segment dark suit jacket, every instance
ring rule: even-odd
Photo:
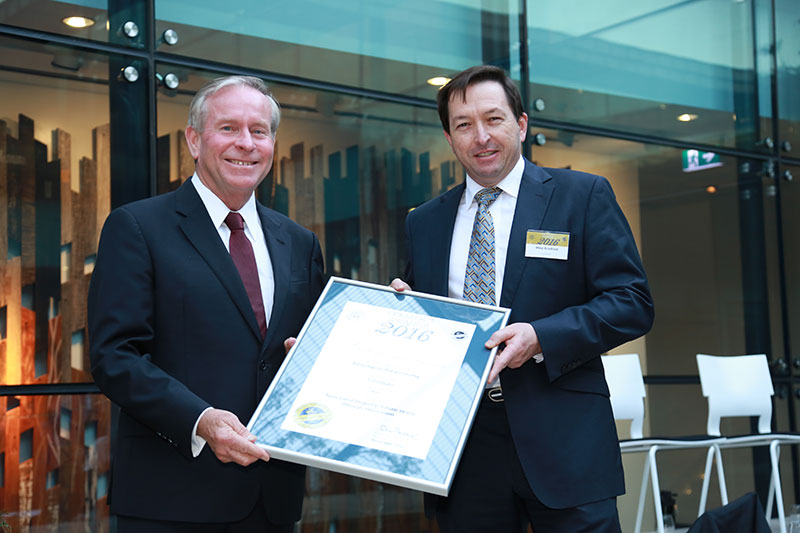
[[[191,457],[190,434],[200,413],[208,406],[232,411],[246,425],[284,357],[283,340],[298,333],[323,288],[322,257],[316,236],[280,214],[258,205],[275,278],[274,303],[266,337],[263,341],[240,276],[192,183],[187,182],[177,191],[127,205],[111,212],[104,226],[89,290],[88,311],[92,373],[100,389],[121,409],[114,451],[110,503],[114,513],[160,520],[212,522],[238,520],[253,509],[261,493],[270,520],[279,524],[299,520],[304,488],[304,467],[274,460],[245,467],[220,462],[207,444],[197,458]]]
[[[605,178],[564,169],[542,169],[526,161],[510,235],[500,305],[511,309],[509,323],[530,322],[537,332],[544,356],[544,363],[528,362],[518,369],[506,369],[500,374],[508,419],[520,461],[535,495],[546,505],[553,508],[571,507],[623,494],[624,480],[616,431],[600,354],[646,333],[653,323],[653,307],[645,274],[631,231]],[[459,201],[465,188],[463,184],[411,211],[406,222],[409,256],[406,280],[414,290],[447,296],[450,244]],[[568,260],[525,258],[526,232],[531,229],[570,233]]]

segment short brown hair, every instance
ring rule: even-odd
[[[509,106],[517,121],[524,113],[521,96],[515,84],[503,69],[489,65],[480,65],[471,67],[459,73],[449,82],[440,89],[437,96],[437,104],[440,120],[445,131],[450,134],[449,115],[449,101],[452,96],[461,96],[465,101],[467,87],[477,83],[487,81],[495,81],[501,85],[506,95]]]

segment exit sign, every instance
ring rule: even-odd
[[[711,152],[707,152],[691,149],[682,151],[683,168],[683,172],[692,172],[723,166],[719,154]]]

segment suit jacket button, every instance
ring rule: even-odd
[[[269,366],[265,360],[261,360],[259,365],[259,369],[262,371],[266,371],[269,367]]]

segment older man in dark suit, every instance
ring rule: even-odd
[[[569,170],[539,168],[521,156],[521,146],[527,131],[527,120],[518,90],[504,71],[484,65],[459,73],[438,94],[439,115],[452,150],[467,172],[466,182],[410,212],[406,222],[409,259],[405,282],[395,279],[391,286],[510,307],[509,325],[491,337],[486,348],[501,347],[489,376],[485,396],[480,405],[448,498],[427,498],[426,507],[435,511],[441,530],[446,533],[481,532],[524,532],[529,522],[536,533],[591,532],[616,532],[620,530],[615,497],[625,492],[620,452],[600,354],[648,332],[653,320],[653,308],[646,278],[632,234],[607,181],[599,176]]]
[[[319,242],[312,233],[255,201],[254,190],[272,167],[275,134],[281,115],[277,104],[260,79],[239,76],[214,80],[199,91],[192,101],[186,139],[197,166],[194,176],[175,192],[126,205],[112,212],[105,223],[89,293],[89,326],[93,375],[100,389],[121,408],[118,433],[113,449],[113,472],[109,500],[121,531],[185,532],[260,531],[290,532],[300,516],[304,485],[304,467],[270,459],[244,426],[284,358],[284,340],[298,333],[323,287],[323,268]]]

